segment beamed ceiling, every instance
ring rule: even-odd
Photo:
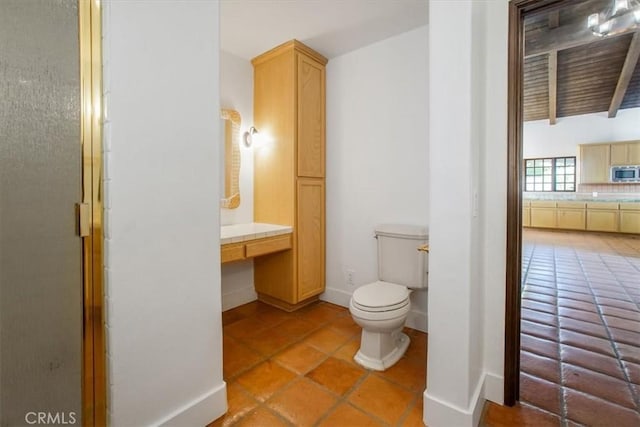
[[[615,117],[620,109],[640,107],[640,33],[637,29],[615,36],[601,37],[593,35],[586,25],[588,14],[604,10],[611,5],[611,0],[596,0],[576,1],[568,0],[558,9],[525,18],[524,104],[524,121],[548,119],[551,124],[555,124],[557,118],[608,111],[608,117]]]

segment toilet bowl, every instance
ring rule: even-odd
[[[356,290],[350,301],[350,311],[354,320],[362,329],[361,346],[354,358],[358,364],[373,370],[383,371],[394,364],[402,357],[409,345],[410,341],[408,336],[401,332],[410,310],[409,290],[405,286],[379,281],[361,287]]]
[[[378,281],[364,285],[355,290],[350,300],[349,309],[354,320],[362,329],[360,348],[353,358],[357,363],[368,369],[383,371],[397,362],[405,353],[410,343],[409,337],[402,330],[411,308],[410,295],[413,289],[427,288],[427,254],[420,248],[427,240],[426,228],[417,226],[397,225],[383,225],[376,228],[376,237],[378,241]]]

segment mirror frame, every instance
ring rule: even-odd
[[[239,145],[240,141],[240,134],[241,116],[236,110],[228,109],[221,109],[221,117],[225,122],[224,142],[225,146],[224,155],[225,180],[224,187],[224,196],[220,202],[222,208],[231,209],[237,208],[240,204],[239,174],[241,158]]]

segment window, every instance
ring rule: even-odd
[[[575,173],[576,157],[558,157],[554,158],[525,159],[525,191],[532,191],[549,192],[553,191],[562,192],[572,192],[576,191],[575,184]]]

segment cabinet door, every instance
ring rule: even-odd
[[[620,232],[627,233],[633,233],[640,234],[640,210],[634,211],[628,210],[620,210]]]
[[[611,165],[623,165],[627,164],[628,158],[628,149],[627,144],[612,144],[610,150],[611,156],[610,161]]]
[[[324,66],[302,54],[297,54],[297,65],[298,69],[297,80],[297,175],[301,177],[325,177],[325,71]]]
[[[640,165],[640,142],[635,142],[637,143],[629,143],[627,148],[628,164],[633,165]]]
[[[561,229],[568,229],[585,230],[586,226],[585,213],[585,209],[557,209],[557,227]]]
[[[298,301],[300,301],[323,292],[325,287],[325,184],[323,179],[303,179],[298,179],[297,192],[297,219],[295,228],[297,241],[297,281]]]
[[[610,144],[599,144],[595,145],[580,145],[580,175],[582,184],[593,183],[609,183],[610,153]]]
[[[556,208],[535,208],[531,207],[531,216],[530,220],[531,224],[531,227],[552,228],[556,227]]]
[[[530,227],[531,223],[531,208],[527,207],[523,207],[522,222],[522,226],[525,227]]]
[[[618,232],[619,210],[597,210],[587,209],[587,230],[591,231],[595,231]]]

